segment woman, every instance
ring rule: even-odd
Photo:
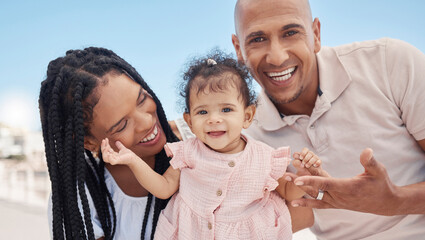
[[[101,139],[108,137],[113,142],[118,140],[144,160],[157,172],[161,174],[169,167],[169,160],[163,149],[164,143],[178,141],[180,134],[179,129],[185,128],[184,121],[169,124],[159,100],[133,67],[113,52],[107,49],[91,47],[83,50],[69,50],[66,55],[50,62],[47,72],[47,78],[41,84],[39,104],[46,155],[52,190],[50,212],[53,239],[143,239],[147,237],[153,238],[160,210],[164,208],[168,200],[156,199],[140,186],[130,169],[123,165],[112,166],[103,162],[100,152]],[[186,138],[187,132],[182,131],[181,137]]]

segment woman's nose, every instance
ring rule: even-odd
[[[138,113],[134,115],[135,123],[135,131],[138,132],[143,132],[148,130],[152,128],[152,122],[153,118],[152,114],[148,113]]]

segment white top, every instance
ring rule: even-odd
[[[397,40],[385,38],[377,40],[351,44],[333,48],[323,47],[317,56],[319,69],[320,89],[323,93],[317,99],[311,116],[295,115],[280,117],[279,112],[263,92],[259,96],[258,106],[254,122],[245,133],[276,148],[287,144],[295,151],[300,151],[304,146],[312,149],[323,160],[322,167],[334,177],[341,178],[353,177],[365,171],[359,161],[360,152],[367,147],[371,147],[377,160],[384,164],[393,183],[402,186],[425,181],[425,153],[415,141],[425,139],[425,123],[424,119],[425,109],[425,55],[407,43]],[[311,229],[319,239],[331,240],[336,239],[425,239],[425,215],[405,215],[389,217],[344,210],[325,209],[323,210],[314,210],[315,224]]]
[[[126,195],[117,184],[112,176],[105,167],[105,182],[107,187],[111,194],[114,204],[117,217],[116,230],[114,239],[139,240],[141,232],[144,215],[148,197],[134,197]],[[93,226],[96,240],[97,239],[104,236],[102,228],[94,207],[93,201],[89,193],[87,187],[86,190],[90,207]],[[178,128],[184,140],[193,136],[185,121],[180,119],[175,121]],[[154,204],[152,204],[148,220],[145,236],[146,239],[149,239],[151,235]],[[48,208],[48,219],[51,237],[52,239],[52,211],[51,196],[50,198]],[[180,131],[180,129],[187,129],[184,131]]]
[[[180,119],[175,119],[174,121],[181,135],[183,141],[187,140],[189,138],[195,137],[191,130],[183,118],[178,118]]]

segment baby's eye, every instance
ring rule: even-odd
[[[207,111],[205,110],[200,110],[200,112],[199,110],[197,114],[203,115],[207,114]]]
[[[230,108],[224,108],[223,107],[222,112],[230,112],[233,110]]]

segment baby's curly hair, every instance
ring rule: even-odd
[[[184,111],[189,114],[190,104],[190,89],[197,89],[197,93],[198,93],[207,89],[214,92],[219,92],[225,90],[230,86],[234,86],[239,90],[241,99],[246,107],[255,104],[255,94],[252,88],[252,79],[247,68],[235,59],[232,54],[227,54],[218,48],[214,48],[210,52],[203,56],[197,57],[193,57],[186,65],[186,70],[183,74],[182,81],[180,85],[180,94],[184,99]]]

